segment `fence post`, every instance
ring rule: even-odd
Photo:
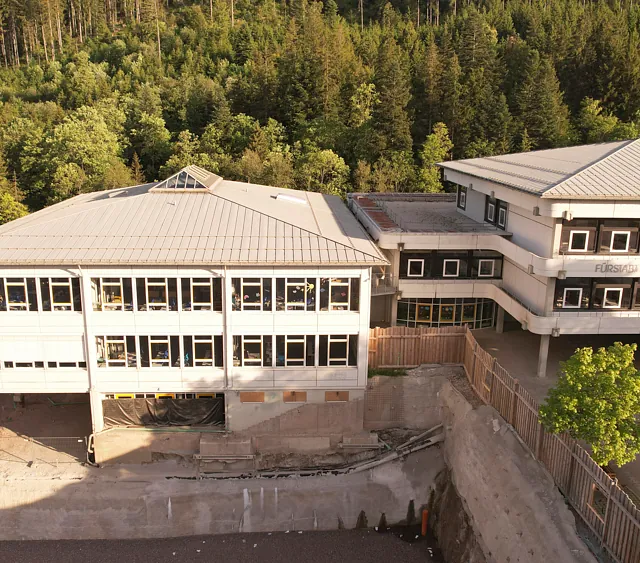
[[[605,544],[608,531],[609,522],[610,520],[609,515],[611,503],[611,497],[617,485],[615,477],[614,479],[611,479],[611,483],[608,491],[606,508],[605,511],[605,516],[603,526],[603,531],[601,541],[601,545]]]
[[[512,397],[510,412],[510,418],[509,422],[515,429],[515,425],[517,410],[517,405],[518,393],[520,386],[518,379],[514,379],[514,387]]]
[[[475,389],[475,369],[477,354],[476,356],[476,352],[478,345],[477,341],[476,343],[475,341],[472,352],[473,356],[472,357],[471,369],[469,375],[468,373],[468,378],[473,388]]]
[[[538,461],[541,461],[541,455],[544,437],[544,429],[542,424],[538,418],[538,427],[537,432],[536,449],[535,456]]]
[[[496,374],[495,373],[497,362],[497,358],[494,357],[492,366],[491,371],[491,383],[489,391],[489,399],[488,403],[492,406],[494,406],[493,399],[494,401],[494,390]]]

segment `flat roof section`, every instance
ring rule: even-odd
[[[388,233],[432,233],[445,234],[509,234],[491,225],[478,222],[457,211],[456,194],[430,194],[378,193],[376,194],[352,194],[350,198],[351,204],[360,208],[363,213],[370,219],[381,232]]]

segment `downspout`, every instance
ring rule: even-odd
[[[227,267],[225,264],[222,282],[222,294],[223,304],[222,308],[223,320],[223,360],[224,382],[224,391],[225,429],[227,432],[229,428],[229,408],[227,398],[227,393],[229,386],[229,365],[232,360],[228,353],[229,349],[229,340],[230,336],[228,322],[229,324],[229,317],[227,308],[229,307],[229,302],[227,294]]]

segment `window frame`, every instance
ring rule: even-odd
[[[496,260],[493,258],[479,258],[478,263],[477,278],[491,278],[495,277],[495,264]],[[484,263],[491,262],[491,274],[481,274],[483,261]]]
[[[631,231],[627,230],[618,231],[613,229],[611,232],[611,239],[610,243],[609,252],[614,253],[629,253],[630,244],[631,238]],[[613,245],[614,247],[614,243],[615,235],[625,234],[627,238],[626,239],[626,246],[624,250],[614,250]]]
[[[500,201],[497,206],[496,226],[504,231],[506,229],[507,219],[507,205]],[[501,219],[502,214],[504,214],[503,221]]]
[[[288,334],[286,335],[276,335],[276,365],[278,366],[279,358],[277,357],[278,339],[282,337],[284,346],[284,357],[283,359],[284,365],[280,365],[279,367],[315,367],[315,353],[313,362],[310,366],[307,362],[308,354],[308,335],[302,334]],[[302,344],[302,358],[289,358],[289,344]]]
[[[115,311],[117,310],[124,311],[124,290],[122,278],[99,278],[100,284],[100,307],[101,311]],[[105,286],[114,287],[118,287],[120,292],[120,303],[114,302],[107,302],[105,298]],[[105,279],[111,280],[112,279],[119,279],[118,283],[105,281]]]
[[[180,311],[190,312],[197,311],[218,312],[222,312],[222,287],[218,288],[219,296],[219,301],[216,297],[216,283],[222,284],[222,279],[217,277],[197,276],[191,277],[179,278],[179,292],[181,301],[180,306]],[[195,288],[208,287],[209,291],[209,301],[195,301]],[[185,286],[185,281],[188,285],[189,301],[188,300],[189,308],[184,300]]]
[[[458,189],[457,206],[459,209],[466,210],[466,206],[467,188],[464,186],[458,186]]]
[[[424,275],[425,259],[407,259],[407,277],[422,278]],[[421,270],[420,274],[412,274],[411,271],[411,263],[413,262],[419,262],[421,266]]]
[[[49,283],[49,296],[52,311],[73,311],[74,294],[70,278],[59,278],[47,278]],[[69,302],[58,302],[54,301],[54,288],[58,287],[66,288],[69,293]],[[65,281],[59,281],[61,280],[67,280]]]
[[[30,306],[29,300],[27,278],[13,277],[4,277],[4,284],[6,295],[6,312],[17,311],[21,311],[28,312],[32,310]],[[12,303],[19,305],[17,306],[12,307],[9,295],[9,289],[12,287],[21,288],[24,292],[24,302],[14,302]],[[10,280],[22,280],[21,282],[15,281],[7,281]]]
[[[102,355],[104,361],[97,364],[99,368],[138,368],[138,359],[136,337],[127,335],[96,335],[96,340],[97,356]],[[109,343],[118,344],[122,344],[124,351],[124,356],[122,360],[118,359],[113,360],[109,358]],[[100,349],[102,347],[102,354]]]
[[[318,297],[319,307],[319,312],[360,312],[359,305],[360,285],[361,281],[360,277],[338,276],[319,277]],[[346,288],[347,297],[346,301],[333,301],[333,288],[337,287],[342,288]],[[325,300],[322,295],[325,283],[328,294],[326,298],[326,309],[323,306]],[[353,279],[355,280],[358,288],[358,294],[356,297],[352,288]],[[354,300],[358,299],[357,308]]]
[[[249,276],[232,277],[232,290],[231,294],[232,304],[232,310],[235,312],[244,312],[248,311],[261,312],[273,312],[273,292],[274,294],[273,280],[271,277]],[[258,302],[253,302],[245,303],[244,297],[247,293],[245,291],[245,287],[258,287],[260,292]],[[270,286],[269,293],[269,306],[265,307],[265,281],[268,281]],[[237,293],[234,281],[239,279],[239,284],[240,294]],[[258,280],[257,282],[244,280]]]
[[[460,277],[460,258],[443,258],[443,263],[442,278],[456,278]],[[456,262],[456,275],[446,273],[447,267],[448,262]]]
[[[497,200],[487,195],[487,199],[485,209],[485,222],[488,222],[492,224],[496,223]],[[492,213],[489,211],[492,210]]]
[[[581,287],[567,287],[563,288],[563,292],[562,309],[578,309],[582,308],[583,288]],[[571,305],[567,305],[567,292],[579,291],[578,306]]]
[[[145,282],[146,311],[169,311],[169,290],[167,278],[144,278]],[[149,291],[150,287],[163,287],[165,295],[164,301],[160,302],[151,303],[149,296]],[[160,282],[150,281],[151,280],[160,279],[164,281]]]
[[[605,286],[602,301],[602,309],[622,309],[622,303],[624,292],[624,288],[611,288],[613,287],[607,288]],[[606,303],[607,299],[607,295],[611,290],[611,292],[615,291],[619,292],[619,297],[617,306],[608,306]]]
[[[273,368],[273,334],[263,335],[253,333],[246,335],[232,335],[234,351],[233,352],[232,364],[234,368],[264,368],[269,369]],[[253,358],[248,360],[245,356],[245,344],[260,344],[260,354],[259,358]],[[270,358],[266,356],[268,351]]]
[[[171,368],[171,335],[164,335],[160,336],[156,335],[149,335],[148,337],[149,357],[149,368]],[[163,344],[166,343],[168,357],[165,359],[161,359],[155,358],[152,354],[153,344]]]
[[[567,253],[576,253],[580,252],[582,253],[589,252],[589,242],[591,231],[589,230],[570,230],[569,237],[569,241],[567,247]],[[573,249],[572,246],[573,238],[574,234],[586,234],[584,248],[578,249]]]

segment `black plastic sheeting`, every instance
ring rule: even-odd
[[[151,398],[129,399],[110,399],[102,401],[105,427],[126,426],[153,426],[157,427],[170,426],[215,426],[224,424],[224,398],[184,399],[173,399],[169,398],[155,399]]]

